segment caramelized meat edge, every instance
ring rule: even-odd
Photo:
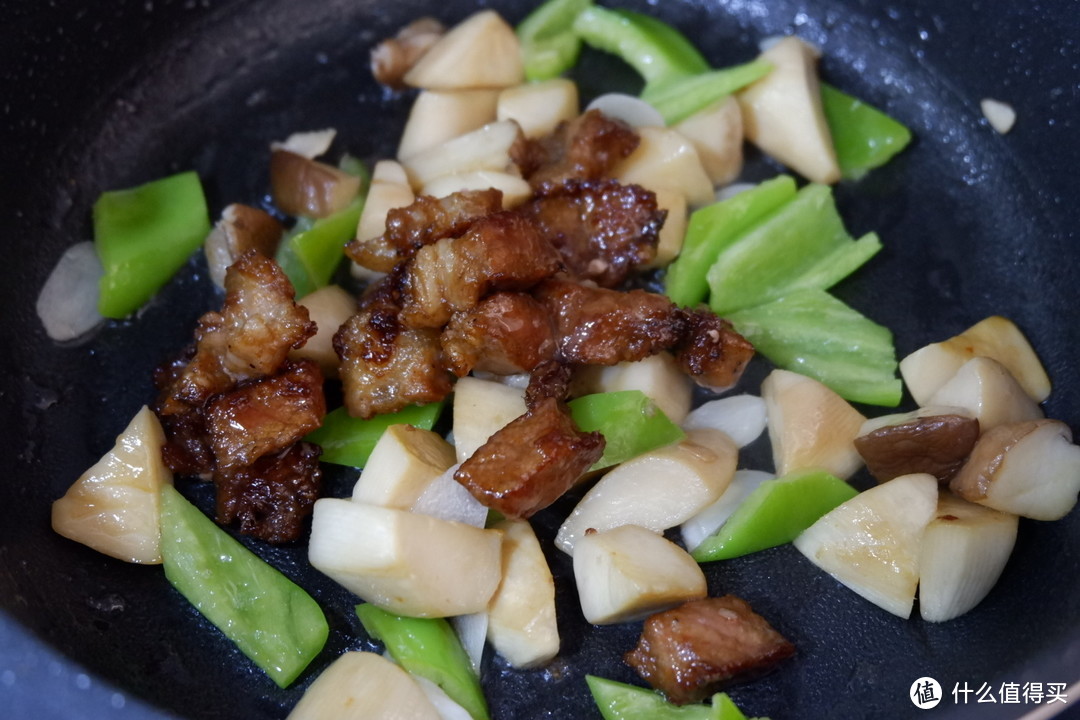
[[[764,674],[795,652],[795,647],[782,636],[744,600],[732,595],[688,602],[676,608],[647,617],[638,646],[624,657],[652,687],[662,691],[674,704],[698,703],[725,686]]]
[[[453,477],[484,505],[511,517],[527,517],[548,506],[564,494],[602,454],[605,443],[603,436],[597,432],[586,433],[579,430],[562,404],[554,398],[546,398],[537,403],[525,413],[498,431],[480,448],[458,468]]]

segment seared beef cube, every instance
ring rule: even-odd
[[[530,371],[541,363],[555,356],[554,326],[550,315],[545,308],[530,296],[519,293],[500,292],[489,296],[472,309],[454,314],[441,336],[442,347],[449,367],[459,378],[474,369],[504,375]]]
[[[319,427],[326,412],[322,373],[315,361],[301,360],[296,362],[288,361],[280,374],[260,380],[243,383],[234,390],[217,397],[209,403],[206,413],[206,426],[219,470],[249,465],[262,456],[280,451],[296,442],[306,434]]]
[[[420,196],[409,206],[388,210],[385,233],[381,237],[370,239],[355,239],[346,245],[344,253],[359,264],[376,271],[389,272],[396,264],[413,256],[418,249],[444,238],[461,236],[477,219],[501,210],[502,192],[496,189],[457,191],[443,198]]]
[[[584,433],[578,429],[562,404],[553,398],[547,398],[498,431],[458,468],[454,477],[485,505],[511,517],[527,517],[551,504],[572,487],[583,473],[601,457],[605,441],[599,432]]]
[[[394,412],[415,404],[424,404],[441,400],[451,393],[452,387],[449,373],[443,366],[439,334],[433,330],[404,328],[398,320],[393,308],[375,306],[363,309],[343,325],[334,336],[334,347],[341,361],[339,373],[343,385],[345,405],[352,416],[367,418],[380,414]]]
[[[518,291],[527,290],[559,270],[561,263],[557,251],[539,235],[533,223],[513,212],[500,212],[478,220],[461,238],[446,238],[419,250],[406,267],[402,290],[400,319],[406,326],[416,328],[441,328],[454,313],[471,309],[488,293],[498,291]]]
[[[573,364],[612,365],[625,361],[637,361],[671,347],[681,336],[682,321],[674,305],[664,296],[640,290],[624,292],[592,287],[564,280],[548,280],[533,293],[549,310],[555,318],[559,357],[565,362]]]
[[[558,250],[568,271],[578,279],[592,280],[602,287],[613,288],[624,282],[631,271],[651,261],[655,256],[660,231],[667,213],[657,208],[655,194],[636,185],[622,185],[612,180],[592,182],[572,181],[562,185],[542,187],[535,199],[523,206],[519,211],[536,222],[542,235]]]
[[[683,311],[685,334],[676,347],[675,358],[680,368],[698,384],[718,391],[730,388],[736,384],[754,354],[754,346],[736,331],[729,322],[706,310]]]
[[[591,110],[576,118],[562,122],[551,135],[522,143],[512,148],[512,157],[534,190],[548,184],[557,185],[571,179],[596,180],[609,176],[616,163],[631,154],[639,145],[639,138],[632,128],[623,121],[606,116],[598,110]]]
[[[224,525],[238,520],[241,532],[272,543],[290,542],[300,538],[304,520],[311,514],[313,505],[321,491],[321,472],[318,461],[321,451],[319,446],[304,442],[299,442],[278,453],[263,456],[250,465],[214,473],[217,521]]]
[[[625,661],[636,669],[647,682],[677,704],[700,702],[717,690],[732,683],[753,678],[770,670],[778,663],[794,654],[795,647],[776,631],[743,600],[732,595],[691,601],[676,608],[653,615],[646,619],[641,638],[636,648],[625,656]]]

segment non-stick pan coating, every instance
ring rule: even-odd
[[[117,562],[55,535],[49,530],[49,503],[103,453],[139,406],[151,400],[150,370],[189,339],[196,317],[217,302],[200,259],[194,259],[137,319],[108,325],[88,343],[61,348],[46,338],[33,312],[35,295],[64,247],[89,237],[89,209],[97,194],[189,168],[200,172],[214,213],[231,201],[258,203],[267,192],[267,144],[296,130],[337,127],[337,148],[370,159],[393,155],[409,98],[387,95],[370,80],[365,57],[372,43],[424,12],[453,23],[478,6],[475,2],[270,1],[84,3],[60,0],[52,3],[5,2],[0,40],[0,185],[5,234],[0,299],[6,331],[0,369],[4,473],[0,483],[0,606],[5,614],[0,689],[26,717],[143,717],[141,698],[170,713],[192,718],[281,718],[317,672],[344,649],[371,648],[351,611],[355,599],[306,566],[304,547],[254,549],[314,594],[333,626],[327,649],[293,688],[280,692],[171,589],[160,570]],[[1080,255],[1077,200],[1080,5],[1075,2],[1028,3],[747,0],[612,3],[658,14],[689,33],[716,66],[750,59],[762,37],[794,32],[823,47],[825,78],[893,114],[915,132],[915,143],[890,165],[836,191],[852,232],[879,231],[886,249],[837,291],[838,295],[895,332],[899,355],[957,332],[989,314],[1007,314],[1029,334],[1056,386],[1046,412],[1080,428],[1080,391],[1073,354],[1080,346],[1076,304]],[[1017,548],[998,586],[977,610],[944,625],[899,620],[861,600],[814,568],[789,546],[707,567],[711,592],[740,594],[796,644],[799,654],[770,677],[730,691],[751,714],[785,718],[904,718],[920,714],[907,696],[914,679],[932,675],[946,688],[938,717],[1016,717],[1035,706],[955,706],[950,691],[956,683],[1077,682],[1080,672],[1080,513],[1055,523],[1022,522]],[[595,718],[582,677],[587,672],[635,682],[619,658],[636,641],[637,625],[590,628],[579,617],[566,556],[552,550],[564,646],[548,670],[518,673],[489,658],[484,679],[495,718]],[[611,58],[588,55],[578,73],[585,93],[634,86],[634,77]],[[1015,130],[998,136],[978,112],[983,96],[1009,101],[1019,113]],[[525,3],[490,2],[514,22],[525,13]],[[767,468],[768,448],[759,441],[744,464]],[[354,474],[332,474],[331,492],[345,495]],[[208,508],[208,488],[180,483],[185,492]],[[542,537],[550,538],[559,521],[551,512],[537,523]],[[749,168],[758,178],[776,171],[758,157]]]

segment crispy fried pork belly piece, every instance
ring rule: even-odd
[[[698,703],[725,685],[765,673],[778,663],[794,654],[795,648],[743,600],[732,595],[691,601],[673,609],[652,615],[646,620],[638,646],[624,657],[652,687],[662,691],[674,704]]]
[[[157,411],[167,440],[162,448],[162,458],[166,465],[175,473],[191,476],[208,476],[215,469],[215,459],[206,431],[205,416],[201,408],[188,408],[185,411],[171,414],[163,414]]]
[[[370,65],[374,79],[381,84],[397,89],[404,88],[403,78],[424,53],[442,37],[446,29],[436,18],[424,16],[401,28],[395,37],[381,41],[371,52]]]
[[[716,390],[728,389],[736,384],[755,352],[752,344],[737,332],[729,322],[706,310],[681,311],[684,321],[684,335],[675,349],[675,359],[680,368],[698,384]]]
[[[410,405],[434,402],[445,398],[452,390],[451,377],[443,364],[439,334],[436,330],[407,328],[398,320],[397,286],[400,282],[400,272],[396,271],[380,282],[379,286],[362,300],[360,311],[339,328],[333,339],[333,345],[341,361],[339,372],[343,386],[345,405],[351,416],[367,418],[380,414],[398,411]]]
[[[239,381],[254,379],[275,373],[281,368],[290,349],[301,347],[316,331],[316,325],[310,321],[307,309],[294,303],[294,289],[276,262],[251,249],[227,270],[225,283],[226,297],[221,312],[208,312],[201,317],[196,328],[194,349],[187,352],[184,359],[159,368],[154,375],[159,394],[155,409],[159,415],[182,413],[193,407],[200,407],[213,396],[229,390]]]
[[[321,425],[326,409],[321,369],[313,360],[287,361],[281,373],[270,377],[242,383],[236,388],[211,400],[206,409],[206,427],[219,471],[251,464],[264,455],[279,452]]]
[[[558,250],[568,271],[577,278],[595,281],[601,287],[613,288],[624,282],[631,271],[654,259],[660,230],[667,212],[657,208],[655,194],[636,185],[622,185],[613,180],[587,182],[572,180],[564,184],[542,188],[534,199],[518,210],[536,222],[542,235]]]
[[[444,238],[461,236],[477,219],[502,210],[502,192],[497,189],[459,191],[442,198],[419,196],[411,205],[391,209],[387,214],[385,234],[375,238],[366,240],[354,239],[345,246],[345,254],[359,264],[375,271],[388,272],[398,263],[413,256],[418,249]]]
[[[550,360],[537,366],[531,373],[525,395],[526,406],[531,408],[548,398],[553,398],[562,402],[569,396],[572,378],[572,370],[570,366],[555,360]]]
[[[640,360],[670,347],[678,341],[682,333],[682,322],[675,306],[665,296],[640,290],[623,292],[595,287],[563,279],[552,279],[544,282],[533,293],[549,310],[555,318],[559,358],[570,364],[612,365],[625,361]]]
[[[548,506],[570,489],[584,472],[601,457],[605,443],[603,436],[597,432],[586,433],[579,430],[561,403],[553,398],[546,398],[498,431],[457,469],[454,478],[483,504],[511,517],[527,517]]]
[[[228,351],[228,338],[224,330],[224,319],[218,312],[207,312],[199,319],[195,333],[195,343],[186,351],[181,359],[173,361],[156,369],[154,375],[155,384],[160,392],[154,408],[159,416],[185,413],[194,408],[201,408],[209,398],[231,388],[236,382],[226,371],[222,360]]]
[[[533,223],[515,212],[498,212],[478,220],[460,238],[446,238],[420,249],[406,265],[401,292],[401,310],[399,317],[406,326],[414,328],[439,328],[448,322],[453,313],[470,310],[488,293],[499,291],[522,291],[555,274],[561,267],[560,255],[539,233]]]
[[[531,186],[536,190],[547,184],[557,185],[571,179],[597,180],[607,176],[618,161],[630,155],[638,146],[639,138],[632,128],[623,121],[609,117],[594,109],[571,120],[562,122],[551,135],[515,145],[512,149],[512,157]]]
[[[304,442],[298,442],[279,452],[261,457],[251,465],[218,472],[214,474],[217,522],[224,525],[238,522],[241,532],[275,544],[290,542],[300,538],[304,520],[311,514],[313,505],[320,493],[322,482],[318,459],[322,452],[319,446]]]
[[[225,284],[226,296],[222,311],[223,330],[227,337],[227,351],[222,360],[225,371],[236,380],[244,380],[271,374],[281,368],[290,349],[301,347],[317,330],[315,323],[311,322],[307,309],[294,302],[295,291],[291,283],[275,261],[254,251],[249,251],[227,270]]]
[[[474,369],[504,375],[531,371],[542,362],[555,358],[555,339],[552,319],[546,308],[530,296],[522,293],[500,292],[488,296],[470,310],[455,313],[442,333],[441,342],[447,365],[460,378]]]

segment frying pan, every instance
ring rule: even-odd
[[[188,168],[200,171],[214,214],[230,201],[257,203],[266,195],[267,144],[296,130],[337,127],[339,149],[370,159],[392,155],[409,101],[375,87],[365,66],[369,47],[410,19],[431,12],[451,23],[480,5],[495,6],[514,22],[528,10],[524,2],[327,0],[121,1],[94,4],[58,0],[48,3],[0,2],[6,22],[0,33],[0,185],[5,231],[0,297],[5,333],[0,379],[4,474],[0,482],[0,704],[13,717],[56,718],[281,718],[320,669],[346,649],[374,649],[351,612],[356,599],[305,565],[305,547],[251,547],[315,595],[333,627],[326,649],[294,687],[281,692],[171,589],[160,570],[113,561],[50,532],[49,503],[106,450],[139,406],[151,400],[150,370],[189,339],[197,316],[219,303],[196,257],[135,320],[109,324],[85,343],[61,347],[46,338],[32,309],[36,294],[65,246],[89,237],[90,206],[98,194]],[[689,33],[716,66],[749,59],[763,37],[794,32],[824,48],[823,75],[836,85],[883,108],[914,129],[915,144],[889,165],[837,190],[841,210],[854,234],[879,230],[886,249],[836,293],[895,332],[899,355],[956,333],[989,314],[1007,314],[1028,333],[1056,385],[1046,412],[1080,429],[1080,388],[1072,355],[1080,346],[1075,287],[1080,270],[1077,118],[1080,107],[1080,4],[1063,0],[1035,5],[991,1],[753,0],[611,3],[657,14]],[[1016,718],[1038,706],[953,703],[954,685],[1080,681],[1080,512],[1054,523],[1022,522],[1017,547],[997,587],[975,611],[947,624],[900,620],[871,606],[811,566],[789,546],[706,567],[711,592],[742,595],[798,647],[798,655],[767,678],[730,690],[747,712],[776,718],[905,718],[921,714],[908,698],[912,681],[927,675],[942,683],[946,699],[931,713],[941,717]],[[620,657],[636,641],[637,624],[589,628],[576,610],[568,558],[552,550],[564,650],[547,670],[517,673],[495,657],[485,660],[485,686],[496,718],[597,717],[582,679],[587,672],[635,683]],[[577,72],[585,94],[636,87],[634,77],[613,58],[588,54]],[[1009,101],[1019,113],[1015,130],[999,137],[982,118],[977,105],[984,96]],[[538,518],[538,533],[547,544],[573,498]],[[743,466],[769,468],[768,447],[760,440],[744,457]],[[182,491],[207,510],[212,504],[208,488],[180,481]],[[345,495],[356,473],[331,472],[328,492]],[[761,178],[777,171],[765,159],[752,157],[747,174]],[[760,362],[745,382],[752,390],[767,368]]]

